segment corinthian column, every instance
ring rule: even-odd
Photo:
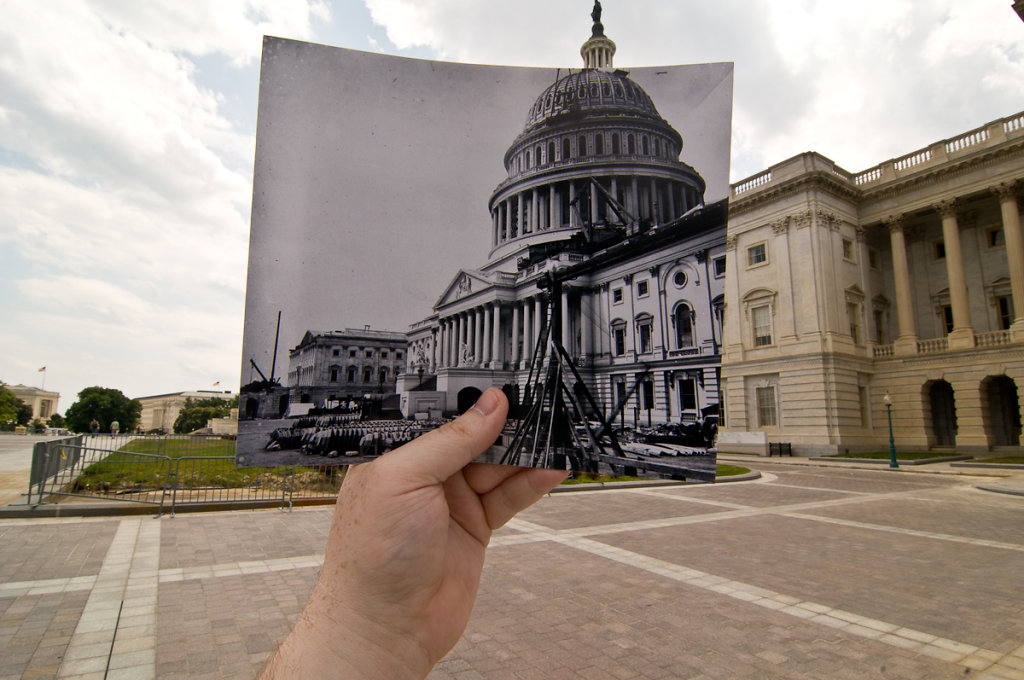
[[[536,333],[533,327],[533,318],[531,312],[532,306],[529,297],[523,301],[524,338],[523,341],[523,364],[528,366],[532,356],[533,337]]]
[[[970,312],[956,210],[956,199],[942,201],[934,206],[942,218],[942,223],[949,289],[953,318],[953,329],[948,337],[949,349],[974,347],[974,331],[971,323]]]
[[[513,370],[518,369],[519,357],[519,344],[518,340],[520,332],[520,302],[514,302],[512,308],[513,312],[511,342],[512,342],[511,353],[511,366]]]
[[[1014,339],[1024,340],[1024,246],[1018,202],[1016,196],[1017,183],[1003,183],[994,189],[998,195],[1001,207],[1004,236],[1009,268],[1013,306],[1015,318],[1011,327]]]
[[[491,310],[488,305],[484,305],[483,310],[483,320],[484,324],[483,328],[481,366],[487,367],[491,359],[491,345],[489,341],[491,333]]]
[[[503,361],[500,350],[501,329],[500,316],[500,304],[496,301],[492,309],[493,321],[492,362],[492,369],[501,370]]]
[[[917,338],[914,320],[909,272],[904,229],[904,219],[902,215],[895,215],[886,218],[885,223],[889,230],[896,292],[896,302],[899,333],[894,343],[894,353],[899,354],[915,354],[917,350]]]

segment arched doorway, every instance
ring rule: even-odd
[[[957,432],[956,414],[954,392],[951,384],[944,380],[938,380],[926,384],[925,391],[931,417],[931,433],[934,439],[934,445],[941,446],[954,446]]]
[[[482,393],[480,389],[470,386],[459,391],[457,395],[457,410],[460,415],[469,410],[478,400]]]
[[[982,381],[981,387],[984,400],[983,414],[992,446],[1014,446],[1019,444],[1021,433],[1021,419],[1018,392],[1015,381],[1007,376],[991,376]]]

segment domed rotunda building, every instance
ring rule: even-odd
[[[704,206],[705,182],[697,170],[679,159],[685,145],[681,134],[660,115],[652,98],[624,71],[613,68],[614,43],[603,34],[600,3],[595,3],[593,33],[580,49],[585,67],[557,78],[530,106],[523,129],[504,154],[506,176],[489,197],[491,245],[486,264],[477,269],[461,269],[437,301],[430,316],[410,326],[407,371],[397,381],[404,414],[465,411],[488,386],[502,387],[515,405],[525,386],[538,332],[550,312],[549,292],[539,284],[547,272],[567,268],[576,273],[561,290],[561,341],[606,414],[628,398],[621,420],[639,424],[694,421],[702,409],[718,403],[722,298],[725,268],[726,202]]]

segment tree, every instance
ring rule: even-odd
[[[89,422],[94,418],[99,422],[101,432],[109,432],[110,424],[115,420],[119,422],[121,432],[133,432],[139,423],[142,407],[140,402],[127,398],[119,389],[94,386],[83,389],[77,396],[77,401],[68,408],[65,414],[68,428],[76,432],[89,432]]]
[[[0,383],[0,428],[9,430],[14,428],[15,425],[23,425],[28,423],[31,417],[31,407],[26,404],[2,383]]]
[[[178,433],[188,433],[205,427],[210,419],[227,417],[231,409],[237,406],[238,400],[236,396],[232,401],[214,397],[194,400],[189,396],[173,425],[173,432]]]
[[[66,422],[63,416],[58,413],[54,413],[48,420],[48,426],[55,428],[62,428],[66,426]]]

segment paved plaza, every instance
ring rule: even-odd
[[[979,490],[982,478],[951,474],[830,467],[756,460],[760,481],[552,494],[514,520],[493,538],[476,609],[463,639],[431,675],[431,679],[642,678],[1024,678],[1024,498]],[[300,611],[316,578],[332,508],[180,514],[175,518],[131,517],[1,520],[0,525],[0,678],[198,679],[255,678]]]

